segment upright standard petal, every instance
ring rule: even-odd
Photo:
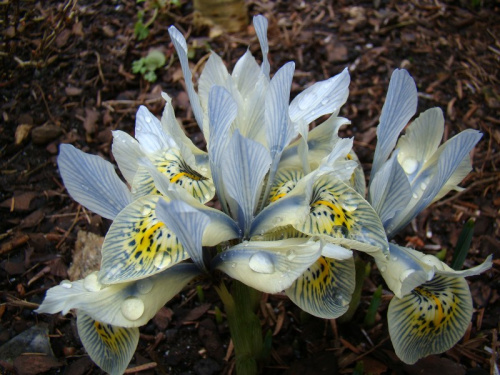
[[[188,50],[186,41],[182,34],[172,25],[168,30],[170,36],[178,55],[185,80],[187,92],[189,97],[194,116],[200,128],[203,132],[203,110],[200,104],[200,100],[194,88],[194,85],[192,79],[192,74],[189,68],[188,55]]]
[[[177,264],[159,274],[154,275],[146,279],[105,286],[99,283],[95,273],[90,274],[83,280],[79,280],[74,282],[64,281],[58,286],[49,289],[43,302],[37,311],[39,313],[54,313],[61,312],[65,314],[71,309],[78,309],[99,322],[121,327],[138,327],[147,323],[158,311],[161,307],[178,293],[195,277],[201,274],[199,270],[193,263]]]
[[[316,261],[321,253],[321,242],[304,239],[288,239],[280,241],[248,241],[235,246],[217,255],[212,262],[212,266],[224,272],[233,278],[238,280],[251,287],[266,293],[277,293],[290,287],[294,281]]]
[[[388,158],[394,147],[401,131],[407,124],[411,118],[415,113],[417,105],[417,90],[414,81],[406,70],[396,69],[392,74],[386,99],[384,106],[383,106],[379,124],[377,128],[377,142],[371,174],[372,178],[382,166],[382,165]]]
[[[347,67],[342,73],[323,81],[318,82],[307,88],[301,93],[290,103],[289,112],[291,121],[295,123],[301,121],[308,124],[325,114],[337,113],[348,98],[350,78]]]
[[[258,15],[253,17],[253,24],[261,47],[262,53],[262,63],[261,68],[264,75],[269,78],[270,70],[270,65],[268,59],[269,48],[268,43],[267,36],[268,22],[266,18],[262,15]]]
[[[160,121],[144,106],[140,106],[136,116],[135,137],[147,153],[152,153],[167,148],[172,148],[170,147],[178,148],[178,147],[175,141],[169,134],[164,131]]]
[[[209,217],[186,203],[178,200],[169,202],[163,200],[159,202],[156,212],[158,219],[174,232],[185,250],[189,255],[195,264],[201,269],[206,269],[203,257],[202,244],[203,235],[210,221]]]
[[[372,206],[378,214],[385,228],[387,228],[395,216],[407,207],[412,197],[411,188],[407,176],[397,160],[394,154],[382,167],[375,175],[369,189],[369,198]]]
[[[65,186],[72,198],[85,207],[101,216],[112,220],[120,211],[132,201],[132,196],[127,187],[118,177],[112,164],[98,156],[86,154],[69,144],[60,144],[60,152],[57,161],[60,172]]]
[[[136,349],[139,338],[139,329],[135,327],[131,328],[125,328],[99,322],[95,320],[82,311],[78,311],[77,316],[77,324],[78,334],[86,351],[94,362],[102,369],[112,375],[121,375],[126,369]]]
[[[107,284],[112,284],[145,278],[158,273],[171,266],[188,258],[188,254],[172,230],[159,220],[155,212],[157,204],[161,196],[150,195],[138,199],[121,211],[112,224],[105,238],[102,249],[102,261],[100,273],[100,282]]]
[[[388,310],[388,317],[389,333],[397,355],[404,363],[413,364],[419,359],[432,354],[439,354],[453,347],[464,334],[470,322],[472,315],[472,301],[468,285],[465,279],[461,277],[454,277],[436,276],[435,278],[419,287],[401,299],[396,297],[391,300]]]
[[[226,158],[223,165],[222,174],[225,188],[228,194],[237,202],[238,206],[237,220],[241,229],[243,230],[244,236],[248,236],[252,222],[262,183],[271,163],[271,159],[265,147],[259,143],[241,136],[237,129],[233,135],[227,149]]]
[[[138,141],[127,133],[119,130],[112,131],[113,138],[112,147],[112,154],[122,174],[127,182],[132,185],[135,176],[139,167],[138,161],[145,156],[145,153]]]
[[[287,296],[297,305],[303,310],[315,316],[327,319],[334,319],[344,314],[349,307],[350,300],[355,287],[355,275],[354,260],[351,253],[351,258],[340,260],[336,260],[322,256],[301,275],[286,291]]]

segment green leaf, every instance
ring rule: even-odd
[[[458,270],[462,267],[470,247],[473,235],[475,223],[474,219],[470,218],[466,223],[463,228],[461,232],[454,252],[452,261],[451,266],[453,269]]]
[[[381,303],[382,289],[382,285],[379,285],[375,292],[374,293],[369,307],[365,316],[364,323],[365,327],[371,327],[375,324],[376,314],[379,307]]]

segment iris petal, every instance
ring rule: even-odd
[[[396,297],[392,299],[389,305],[388,314],[389,333],[396,353],[403,362],[413,364],[419,359],[428,355],[441,353],[453,347],[464,334],[470,322],[472,315],[472,301],[468,285],[465,279],[461,277],[454,277],[436,276],[434,279],[417,288],[408,295],[400,299]]]
[[[77,318],[77,327],[79,336],[88,354],[95,363],[105,371],[112,375],[121,375],[127,367],[136,349],[139,338],[139,328],[125,328],[99,322],[93,319],[82,311],[78,311]]]

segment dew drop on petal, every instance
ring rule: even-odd
[[[121,307],[121,311],[123,315],[126,319],[134,321],[138,319],[143,315],[145,307],[143,301],[136,297],[130,297],[123,301]]]
[[[88,291],[92,292],[96,292],[102,289],[102,285],[98,280],[97,272],[94,272],[86,276],[83,282],[84,288]]]
[[[61,280],[60,286],[64,287],[62,288],[71,289],[72,287],[72,283],[68,280],[63,280],[62,282]]]
[[[235,268],[237,264],[234,262],[232,262],[231,265],[232,268]]]
[[[296,257],[295,251],[294,250],[291,250],[287,251],[286,255],[288,260],[291,261]]]
[[[147,123],[151,123],[151,118],[150,117],[146,117],[145,120]]]
[[[136,287],[139,293],[142,294],[146,294],[150,292],[152,290],[153,286],[154,285],[152,280],[148,279],[142,279],[137,282]]]
[[[138,272],[142,270],[143,269],[143,265],[142,264],[138,262],[138,264],[137,262],[134,266],[135,271],[139,271]]]
[[[419,198],[418,197],[418,194],[417,193],[413,193],[412,197],[415,199]]]
[[[274,272],[275,268],[274,263],[272,257],[268,253],[262,252],[257,252],[251,256],[249,260],[249,266],[254,272],[266,274],[270,274]]]
[[[349,212],[353,212],[354,211],[358,208],[358,204],[356,201],[354,194],[353,194],[349,192],[342,195],[340,202],[341,207],[345,210]]]
[[[402,163],[402,167],[406,174],[410,175],[414,173],[417,169],[418,167],[418,162],[416,159],[412,158],[406,158]]]
[[[151,207],[147,205],[143,207],[141,211],[141,215],[145,216],[149,215],[152,211]]]
[[[160,269],[167,267],[171,262],[171,256],[164,252],[158,253],[155,257],[153,262],[155,266],[156,267]]]

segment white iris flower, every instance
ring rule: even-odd
[[[414,81],[405,70],[396,70],[392,76],[377,131],[378,141],[371,173],[371,183],[369,189],[369,200],[379,215],[390,239],[426,207],[453,189],[459,190],[458,184],[471,170],[470,152],[481,137],[480,132],[473,130],[463,131],[440,146],[444,130],[444,119],[441,109],[433,108],[424,112],[406,128],[405,134],[398,140],[398,135],[415,113],[417,104],[417,93]],[[464,335],[472,316],[472,299],[465,277],[479,274],[492,266],[491,256],[480,266],[465,271],[455,271],[432,255],[426,255],[418,251],[390,244],[390,256],[373,253],[377,265],[388,286],[396,294],[389,305],[388,316],[389,331],[397,356],[410,365],[426,355],[441,353],[451,348]]]
[[[290,91],[294,70],[294,63],[287,63],[270,78],[267,37],[267,19],[258,15],[253,21],[263,51],[263,63],[259,66],[248,50],[237,63],[231,75],[215,52],[207,62],[195,90],[188,64],[186,41],[177,29],[170,27],[169,32],[179,57],[194,115],[206,139],[208,152],[197,149],[185,134],[175,118],[170,98],[165,94],[166,106],[160,122],[143,106],[138,111],[134,138],[121,131],[114,131],[113,153],[130,189],[117,176],[111,164],[95,156],[87,155],[68,145],[62,145],[58,162],[63,180],[71,196],[85,207],[113,221],[103,245],[101,269],[82,280],[64,283],[49,290],[39,312],[52,313],[77,309],[79,335],[88,353],[99,366],[113,374],[123,373],[138,341],[138,327],[147,323],[164,304],[197,276],[209,276],[217,269],[262,292],[273,293],[284,291],[301,308],[319,317],[336,318],[347,310],[355,282],[352,249],[373,253],[388,253],[388,245],[382,224],[376,213],[364,198],[364,176],[352,150],[352,139],[340,139],[337,134],[339,127],[350,122],[337,114],[348,97],[349,74],[347,70],[329,79],[312,85],[290,102]],[[324,115],[331,116],[309,133],[309,124]],[[205,206],[215,193],[222,211]]]

